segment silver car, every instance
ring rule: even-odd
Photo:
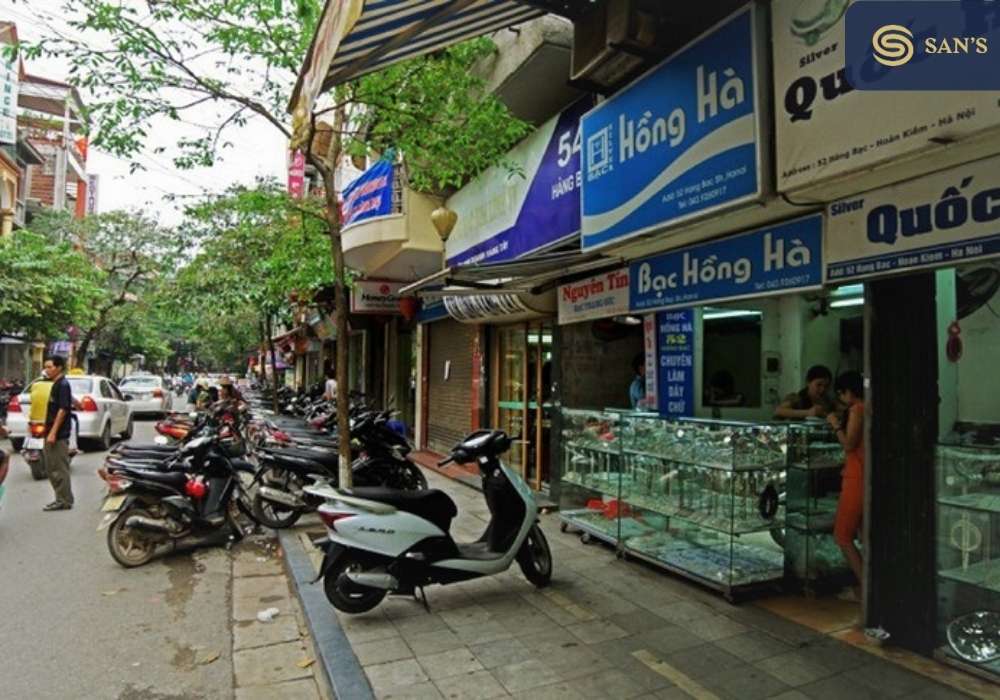
[[[103,450],[109,449],[113,437],[131,438],[133,426],[131,404],[114,383],[104,377],[93,375],[67,375],[74,400],[79,401],[79,407],[73,412],[78,421],[78,436],[81,442],[87,441]],[[28,425],[31,414],[31,390],[38,382],[49,380],[39,379],[33,382],[19,395],[12,399],[8,407],[7,424],[12,445],[19,451],[28,435]],[[38,414],[44,417],[44,410]]]
[[[161,377],[153,375],[131,375],[124,378],[118,385],[119,389],[128,397],[132,397],[131,406],[133,414],[154,414],[163,415],[172,410],[173,396],[169,388]]]

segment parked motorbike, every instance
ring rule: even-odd
[[[211,432],[187,442],[179,452],[157,467],[110,464],[98,472],[108,485],[109,493],[102,507],[106,515],[98,530],[108,529],[107,544],[111,557],[123,567],[130,568],[148,564],[160,547],[188,537],[204,537],[229,527],[232,539],[241,539],[245,533],[240,521],[240,513],[250,516],[240,473],[251,475],[256,471],[253,465],[243,460],[230,458],[220,446],[218,434]]]
[[[253,490],[253,512],[255,520],[269,527],[278,529],[290,527],[305,513],[316,511],[323,500],[308,493],[306,487],[317,484],[337,485],[339,478],[339,452],[335,446],[327,450],[305,447],[295,447],[257,450],[257,457],[260,468],[254,482],[256,486]],[[352,421],[351,433],[353,452],[356,456],[351,465],[353,486],[379,486],[402,490],[426,489],[427,481],[419,467],[407,458],[410,448],[406,439],[384,427],[387,414],[367,413]]]
[[[0,505],[2,505],[3,498],[5,491],[5,486],[3,485],[9,471],[9,458],[2,452],[0,452]]]
[[[502,573],[516,560],[526,578],[539,588],[549,584],[552,572],[551,554],[545,537],[538,524],[537,506],[530,488],[498,458],[511,447],[511,439],[502,431],[476,431],[456,446],[441,466],[450,462],[478,463],[483,480],[483,491],[491,517],[486,530],[475,543],[455,543],[449,532],[452,519],[458,514],[456,504],[441,490],[405,491],[383,488],[356,488],[347,493],[323,484],[307,487],[308,492],[325,500],[318,512],[327,529],[327,538],[321,544],[325,554],[317,580],[322,579],[327,598],[336,609],[353,615],[374,609],[389,592],[415,594],[416,589],[434,583],[444,584]]]

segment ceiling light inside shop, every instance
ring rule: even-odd
[[[641,318],[634,316],[615,316],[612,320],[620,324],[629,325],[641,325],[643,322]]]
[[[703,314],[703,320],[713,320],[730,318],[751,317],[755,317],[759,318],[763,315],[761,311],[751,310],[737,310],[717,309],[707,308]]]
[[[864,289],[863,284],[855,284],[851,285],[847,285],[836,288],[831,292],[830,296],[835,298],[848,297],[857,297],[863,295],[863,291]]]
[[[833,301],[828,305],[832,308],[840,308],[864,305],[864,297],[854,297],[856,298],[842,299]]]

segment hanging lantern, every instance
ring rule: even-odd
[[[446,242],[457,222],[458,214],[444,206],[441,206],[433,211],[430,216],[433,224],[441,237],[442,241]]]
[[[406,321],[411,321],[416,315],[420,308],[420,301],[417,297],[411,296],[400,297],[399,304],[400,313]]]

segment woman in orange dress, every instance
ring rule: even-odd
[[[862,374],[852,371],[841,374],[836,380],[835,389],[840,402],[847,406],[846,420],[835,414],[828,415],[828,420],[845,452],[845,466],[842,472],[842,488],[838,504],[834,528],[834,538],[861,586],[863,579],[862,555],[854,542],[860,528],[863,514],[864,474],[864,388]]]

